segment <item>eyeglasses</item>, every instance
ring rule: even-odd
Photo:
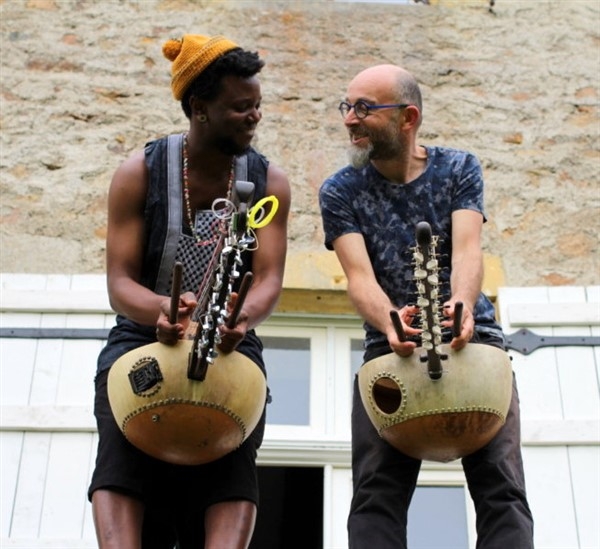
[[[364,119],[369,115],[371,110],[393,108],[405,108],[411,105],[409,104],[397,104],[375,105],[371,105],[362,100],[358,100],[354,105],[344,101],[340,103],[338,108],[343,118],[344,118],[349,114],[350,110],[354,109],[354,113],[358,119]]]

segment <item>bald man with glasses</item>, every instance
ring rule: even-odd
[[[451,348],[458,352],[470,342],[505,348],[504,334],[496,321],[494,306],[481,291],[483,274],[482,231],[484,220],[482,171],[477,157],[466,151],[417,143],[423,110],[421,91],[415,78],[407,71],[395,65],[377,65],[360,72],[349,84],[346,97],[338,106],[349,137],[349,164],[330,177],[322,185],[319,194],[326,248],[335,251],[348,280],[348,295],[364,322],[364,363],[392,352],[408,358],[418,345],[420,330],[412,324],[416,314],[413,251],[416,225],[425,220],[439,238],[440,300],[443,304],[444,326],[452,326],[458,303],[462,303],[461,321],[447,339]],[[352,414],[352,450],[353,496],[348,522],[349,549],[398,549],[407,547],[407,516],[422,462],[404,454],[380,438],[363,405],[355,378]],[[533,549],[533,521],[527,500],[520,444],[520,426],[518,396],[513,375],[512,399],[505,423],[492,440],[482,448],[461,459],[470,493],[476,507],[477,549]],[[398,311],[402,330],[395,328],[390,311]]]

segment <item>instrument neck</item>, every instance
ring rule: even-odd
[[[200,338],[202,330],[202,317],[208,313],[210,295],[213,288],[217,271],[217,266],[225,241],[225,234],[221,231],[209,263],[207,266],[203,279],[196,294],[197,304],[191,316],[189,324],[184,333],[184,339],[192,339],[197,340]]]

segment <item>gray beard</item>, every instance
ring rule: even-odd
[[[355,169],[361,169],[368,165],[371,160],[390,160],[396,158],[402,151],[403,147],[399,139],[399,134],[397,129],[391,126],[377,131],[372,131],[369,135],[370,141],[366,148],[355,147],[351,145],[348,151],[349,162]]]
[[[351,146],[347,151],[349,163],[356,169],[361,169],[368,165],[371,159],[373,148],[372,144],[369,144],[367,148],[362,148]]]

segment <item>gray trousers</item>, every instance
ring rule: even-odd
[[[422,461],[407,456],[394,448],[381,438],[369,419],[361,401],[356,377],[354,384],[352,419],[352,449],[353,497],[348,521],[349,549],[407,549],[407,517],[409,505],[415,489]],[[491,442],[476,452],[462,459],[462,465],[476,512],[477,549],[533,549],[533,518],[527,501],[520,445],[520,419],[517,386],[513,376],[513,394],[506,422]],[[365,361],[376,357],[365,355]]]

